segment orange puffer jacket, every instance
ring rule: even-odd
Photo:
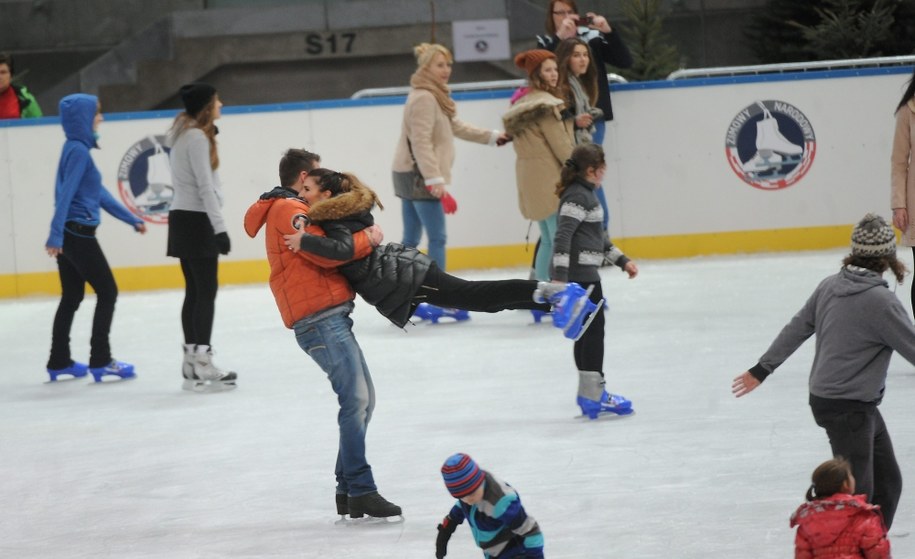
[[[886,537],[886,529],[878,507],[866,503],[864,495],[837,494],[827,498],[802,504],[792,516],[790,522],[791,527],[797,526],[795,559],[890,559],[890,544]]]
[[[308,211],[308,205],[291,190],[279,187],[265,194],[247,210],[244,220],[245,231],[253,239],[262,227],[266,230],[266,252],[271,271],[269,282],[285,326],[290,329],[296,321],[318,312],[344,303],[354,298],[354,293],[348,282],[336,269],[344,262],[320,257],[303,251],[293,252],[286,245],[283,235],[295,233],[303,227],[308,234],[324,236],[324,232],[317,226],[304,224]],[[362,231],[353,235],[354,249],[353,261],[371,254],[372,246],[367,234]]]

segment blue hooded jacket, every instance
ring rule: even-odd
[[[98,107],[98,97],[85,94],[73,94],[63,98],[59,105],[61,123],[67,139],[63,147],[56,176],[55,195],[55,209],[51,224],[51,230],[46,247],[62,248],[65,223],[71,221],[90,226],[97,226],[100,222],[100,208],[118,219],[135,227],[143,221],[133,214],[104,188],[101,181],[101,175],[90,156],[90,148],[98,148],[93,133],[93,123]]]

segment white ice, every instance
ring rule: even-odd
[[[442,483],[438,468],[449,454],[461,450],[518,489],[527,510],[542,526],[549,558],[785,558],[794,552],[788,516],[802,502],[813,468],[830,457],[827,439],[808,412],[806,383],[814,346],[810,341],[756,391],[738,401],[730,392],[731,379],[752,365],[821,279],[839,269],[843,250],[819,252],[641,262],[641,275],[630,282],[617,269],[603,272],[609,306],[605,366],[609,389],[631,398],[637,413],[627,418],[592,422],[580,419],[574,401],[577,383],[570,342],[548,323],[534,325],[528,312],[474,313],[469,323],[413,326],[402,332],[360,300],[355,313],[356,332],[376,382],[378,403],[368,436],[368,453],[381,494],[403,507],[406,523],[390,526],[335,526],[333,469],[337,443],[336,402],[326,378],[283,327],[267,284],[220,289],[214,339],[218,364],[240,371],[239,389],[223,394],[194,394],[180,390],[180,291],[121,293],[111,339],[116,357],[137,364],[137,380],[97,386],[87,380],[48,383],[44,370],[56,297],[0,301],[0,337],[4,350],[0,390],[0,558],[192,557],[433,558],[436,526],[453,502]],[[915,482],[915,369],[896,355],[891,364],[883,410],[906,482]],[[895,557],[915,557],[913,530],[914,491],[905,489],[891,537]],[[78,313],[72,343],[75,357],[86,359],[94,298],[89,296]],[[481,558],[465,524],[452,537],[448,558]],[[465,278],[484,279],[527,276],[523,269],[466,273]],[[909,308],[909,283],[895,287],[897,295]]]

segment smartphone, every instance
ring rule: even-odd
[[[587,27],[593,23],[593,16],[584,16],[582,17],[578,17],[575,21],[576,26],[582,26]]]

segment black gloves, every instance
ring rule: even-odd
[[[219,253],[223,255],[227,255],[230,251],[231,245],[229,237],[226,232],[222,232],[215,235],[215,243],[218,249]]]
[[[446,556],[447,550],[447,545],[450,538],[456,529],[457,525],[449,515],[444,518],[441,524],[438,525],[438,535],[436,539],[436,559],[442,559]]]

